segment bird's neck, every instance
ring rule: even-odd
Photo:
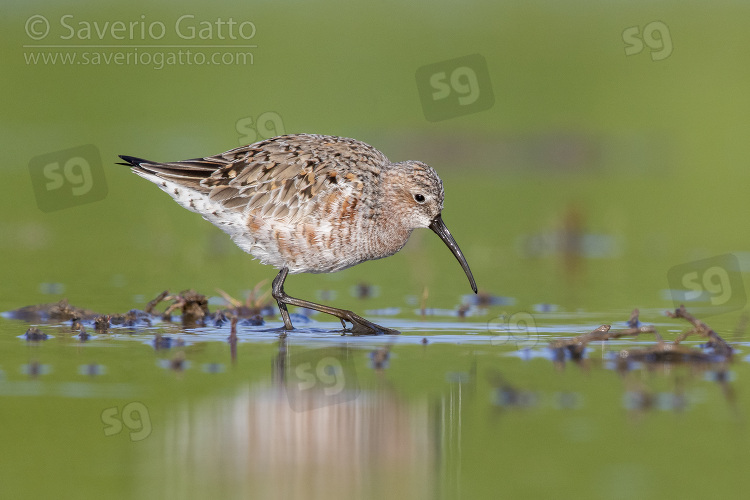
[[[391,207],[380,205],[378,213],[369,225],[370,239],[371,244],[368,252],[373,256],[369,258],[382,258],[395,254],[405,245],[412,232],[412,228],[405,224],[404,218],[393,212]],[[380,203],[386,199],[394,202],[404,195],[403,187],[404,179],[401,171],[391,166],[387,174],[381,177],[380,192],[377,197]]]
[[[373,224],[371,231],[372,236],[369,251],[373,259],[382,258],[392,255],[399,251],[407,242],[412,232],[412,230],[399,223],[396,217],[384,217],[380,224]]]

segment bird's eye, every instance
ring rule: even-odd
[[[425,202],[425,198],[424,195],[420,194],[415,194],[414,197],[415,201],[419,203],[423,203]]]

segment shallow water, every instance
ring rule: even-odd
[[[644,498],[715,495],[731,496],[746,485],[743,460],[748,444],[745,419],[750,403],[734,385],[749,372],[747,345],[723,330],[738,350],[732,363],[686,364],[633,363],[617,369],[618,352],[655,344],[650,336],[591,343],[581,361],[554,362],[548,340],[587,332],[612,319],[611,315],[538,313],[536,330],[488,331],[488,322],[376,319],[404,330],[401,336],[355,337],[336,334],[337,324],[320,316],[286,336],[280,335],[280,322],[238,329],[236,347],[232,349],[229,326],[188,329],[166,323],[140,329],[113,327],[110,334],[97,334],[82,343],[68,323],[39,325],[47,340],[32,342],[23,339],[28,323],[0,318],[0,348],[3,353],[0,394],[3,399],[4,492],[24,491],[29,497],[50,497],[77,484],[86,483],[85,497],[192,498],[429,498],[533,496]],[[685,329],[686,323],[644,310],[640,318],[668,338]],[[687,475],[701,475],[707,463],[721,463],[714,477],[688,487],[680,480]],[[625,321],[614,321],[613,329],[626,328]],[[45,480],[30,481],[30,469]],[[698,349],[698,339],[683,343]]]

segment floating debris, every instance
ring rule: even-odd
[[[259,326],[265,323],[262,316],[275,313],[267,300],[268,293],[260,294],[259,290],[265,281],[258,284],[250,293],[245,303],[237,301],[223,291],[219,291],[230,305],[229,308],[216,310],[212,314],[209,310],[207,297],[193,290],[186,290],[172,296],[167,289],[146,304],[145,310],[133,309],[124,314],[102,314],[70,305],[66,298],[55,303],[27,306],[1,314],[6,318],[24,320],[28,322],[39,322],[52,323],[70,321],[70,330],[84,342],[91,337],[87,330],[92,327],[97,334],[111,333],[113,327],[141,328],[150,326],[161,321],[171,321],[172,314],[179,311],[183,328],[213,326],[220,327],[238,317],[240,326]],[[30,341],[45,340],[48,336],[40,332],[37,327],[31,327],[23,337]],[[167,341],[156,338],[154,342],[156,348],[168,348]],[[156,309],[160,303],[168,303],[163,313],[159,313]]]
[[[707,325],[693,316],[682,305],[673,312],[666,313],[673,318],[684,318],[693,325],[692,329],[679,335],[673,342],[666,342],[653,326],[642,326],[639,319],[639,310],[634,308],[627,323],[628,329],[611,331],[611,325],[603,325],[588,333],[571,338],[557,339],[550,343],[553,361],[562,364],[568,355],[573,361],[580,361],[583,357],[587,344],[593,341],[605,341],[625,336],[636,336],[644,333],[653,334],[656,340],[655,345],[644,348],[622,349],[617,356],[617,369],[628,369],[629,363],[633,361],[649,363],[674,363],[678,362],[695,363],[708,363],[729,360],[734,352],[732,347]],[[710,339],[702,348],[711,350],[709,351],[682,346],[681,342],[690,335],[699,335]]]
[[[270,291],[261,294],[260,289],[268,280],[263,280],[256,285],[249,293],[244,303],[234,298],[226,292],[220,289],[217,290],[224,300],[231,306],[230,309],[224,310],[229,317],[234,316],[244,320],[249,320],[245,323],[253,326],[264,325],[263,317],[268,316],[275,316],[276,312],[269,300],[270,295]]]
[[[80,331],[84,328],[80,321],[80,318],[76,317],[75,317],[71,319],[71,330],[75,332],[76,331]]]
[[[15,319],[30,322],[62,322],[78,318],[86,320],[91,319],[97,314],[92,311],[71,306],[65,298],[55,303],[26,306],[9,312],[3,313],[3,316],[9,319]]]
[[[105,333],[109,330],[110,326],[110,315],[98,315],[94,320],[94,328],[97,333]]]
[[[667,312],[668,316],[674,318],[682,318],[691,323],[694,328],[682,334],[675,340],[675,345],[690,335],[695,334],[709,339],[708,343],[703,346],[712,349],[714,353],[718,356],[730,359],[734,352],[733,348],[712,329],[702,321],[697,319],[688,312],[683,304],[673,312]]]
[[[42,332],[38,327],[30,327],[24,335],[27,341],[38,341],[47,340],[48,336],[47,334]]]
[[[151,326],[152,322],[151,314],[142,311],[134,309],[125,314],[116,314],[108,316],[109,325],[117,325],[127,327],[144,327]]]
[[[590,342],[600,340],[606,340],[610,338],[609,332],[611,325],[602,325],[591,332],[575,337],[555,340],[550,343],[550,347],[553,352],[553,359],[556,361],[561,361],[565,359],[565,353],[567,352],[573,360],[580,360],[583,356],[586,346]]]
[[[179,309],[181,313],[182,324],[187,328],[192,328],[198,326],[205,326],[205,318],[209,315],[208,302],[206,296],[191,289],[185,290],[176,295],[169,295],[163,292],[147,305],[147,312],[152,311],[159,302],[164,301],[173,301],[162,314],[162,319],[171,322],[171,316],[172,312]]]
[[[81,321],[81,318],[76,317],[71,320],[71,330],[73,333],[78,332],[78,336],[81,341],[84,342],[90,338],[90,334],[88,334],[85,327]]]

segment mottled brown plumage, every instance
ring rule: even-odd
[[[365,261],[392,255],[403,247],[413,230],[420,227],[429,227],[439,234],[462,264],[475,292],[476,287],[465,259],[441,219],[444,195],[441,180],[430,166],[414,161],[391,163],[380,151],[360,141],[341,137],[305,134],[276,137],[209,157],[169,163],[158,163],[121,155],[137,174],[155,183],[184,207],[199,214],[228,233],[241,248],[260,260],[281,270],[275,292],[287,328],[292,329],[282,298],[293,299],[283,294],[283,281],[287,273],[321,273],[338,271]],[[387,331],[345,310],[357,330],[372,326]],[[340,310],[318,306],[341,318]]]

